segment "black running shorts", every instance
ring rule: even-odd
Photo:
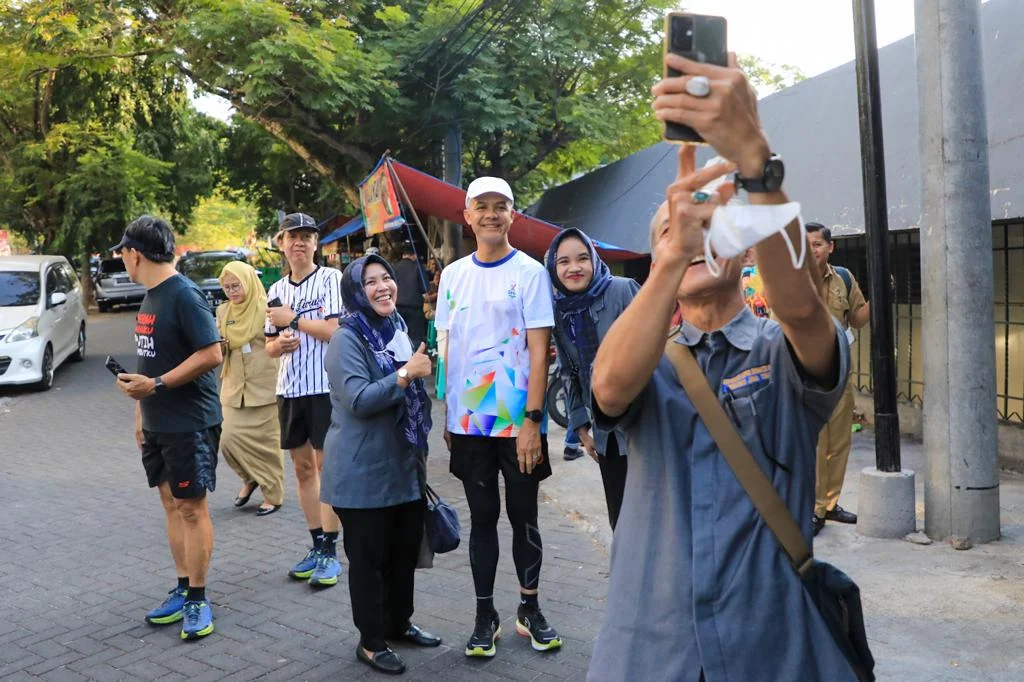
[[[288,450],[302,447],[306,442],[310,442],[313,448],[319,450],[323,449],[327,432],[330,426],[332,408],[329,393],[291,398],[277,397],[281,437],[280,448]]]
[[[502,472],[505,481],[530,480],[539,482],[550,476],[552,471],[548,453],[547,434],[540,434],[542,459],[534,468],[530,474],[520,473],[516,445],[517,439],[513,437],[472,436],[451,434],[450,472],[465,483],[474,483],[485,482],[496,478],[498,470]]]
[[[201,498],[215,489],[221,426],[217,425],[200,431],[179,433],[170,433],[143,431],[144,443],[142,450],[142,460],[150,488],[164,482],[168,483],[173,497],[181,499]]]

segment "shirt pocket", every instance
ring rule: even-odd
[[[752,391],[744,391],[740,397],[727,397],[724,402],[726,411],[732,420],[744,442],[770,479],[777,469],[790,473],[790,468],[772,447],[773,439],[764,433],[764,428],[774,422],[774,404],[772,399],[771,382],[769,381]]]

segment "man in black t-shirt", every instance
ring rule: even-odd
[[[418,261],[414,247],[410,244],[405,244],[402,249],[402,257],[394,266],[396,283],[398,288],[397,309],[407,324],[409,337],[415,349],[422,342],[426,342],[427,330],[427,320],[423,310],[424,296],[427,292],[425,277]]]
[[[163,219],[144,215],[128,226],[120,243],[111,250],[121,254],[131,280],[146,287],[147,292],[136,319],[137,373],[118,374],[117,388],[136,401],[136,438],[150,487],[157,487],[166,513],[168,539],[179,582],[165,601],[146,615],[149,624],[160,625],[183,621],[181,639],[198,639],[213,632],[213,615],[204,591],[213,543],[213,528],[204,496],[215,488],[215,473],[222,417],[214,369],[223,361],[219,334],[204,296],[193,282],[174,271],[174,233]]]

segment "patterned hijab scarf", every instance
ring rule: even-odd
[[[363,286],[364,269],[371,263],[380,264],[394,279],[394,270],[388,262],[378,255],[368,255],[352,262],[344,269],[341,287],[344,307],[350,314],[342,320],[342,325],[347,326],[363,339],[373,354],[380,369],[387,375],[398,370],[406,362],[396,360],[395,353],[390,346],[399,330],[395,321],[396,314],[386,318],[380,316],[374,311]],[[418,451],[427,452],[427,438],[431,427],[430,404],[422,379],[416,379],[405,389],[405,404],[399,408],[398,426],[406,441]]]
[[[545,263],[554,287],[556,318],[556,328],[578,351],[580,362],[579,372],[582,385],[589,385],[591,368],[599,344],[595,320],[589,308],[606,290],[613,278],[608,266],[599,256],[590,238],[582,231],[576,228],[569,228],[558,234],[551,244],[545,257]],[[579,293],[570,292],[558,278],[556,264],[558,248],[565,239],[577,239],[588,249],[593,267],[593,277],[586,290]]]

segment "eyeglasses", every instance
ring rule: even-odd
[[[244,293],[244,290],[241,284],[230,284],[222,287],[223,291],[227,294],[238,293]]]

